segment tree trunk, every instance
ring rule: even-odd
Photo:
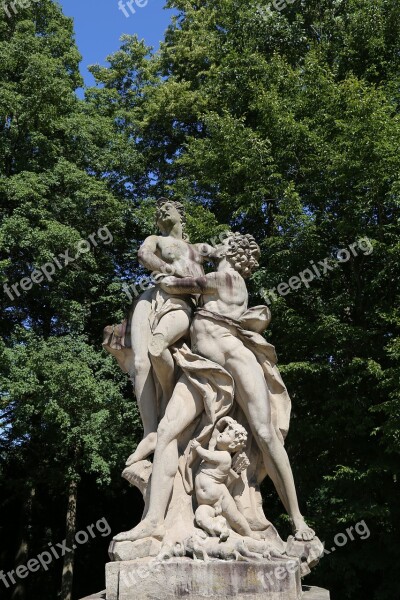
[[[32,516],[32,506],[35,495],[35,488],[31,488],[26,503],[21,507],[20,526],[19,544],[15,559],[15,571],[18,566],[24,565],[28,562],[29,544],[28,540],[29,534],[29,528]],[[17,583],[12,592],[11,600],[25,600],[26,596],[26,581],[21,579],[17,579]]]
[[[76,523],[77,493],[77,481],[73,480],[69,483],[68,500],[68,505],[66,517],[66,546],[72,551],[65,554],[63,568],[60,600],[72,600],[73,577],[74,571],[74,565],[75,551],[74,547],[75,543]]]

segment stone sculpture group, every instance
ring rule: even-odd
[[[156,283],[135,301],[125,323],[105,328],[104,347],[113,354],[132,381],[144,429],[143,439],[128,460],[123,476],[143,493],[145,505],[142,521],[130,530],[116,535],[110,549],[111,558],[117,562],[151,557],[185,557],[207,561],[211,559],[251,561],[287,557],[289,551],[300,560],[303,575],[318,561],[323,547],[300,513],[293,475],[284,443],[289,428],[291,401],[278,369],[275,349],[262,335],[272,319],[267,306],[248,307],[248,293],[245,280],[257,268],[260,250],[252,235],[231,233],[216,247],[206,244],[190,244],[185,233],[184,207],[178,202],[161,197],[157,204],[157,226],[161,235],[147,237],[137,255],[141,264],[155,275]],[[263,512],[260,484],[266,476],[270,477],[293,525],[293,536],[285,543]],[[205,274],[205,262],[212,270]]]

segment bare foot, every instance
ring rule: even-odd
[[[296,540],[301,541],[311,541],[315,536],[315,531],[307,525],[304,519],[294,522],[294,536]]]
[[[135,452],[129,456],[126,462],[126,466],[128,467],[135,463],[145,460],[149,456],[154,453],[156,447],[157,441],[157,434],[158,433],[154,432],[147,435],[139,444]]]
[[[134,541],[145,538],[149,537],[153,537],[161,541],[165,535],[165,529],[163,524],[157,523],[149,520],[149,519],[145,519],[134,528],[126,532],[122,532],[114,537],[113,540],[117,542],[128,541]]]

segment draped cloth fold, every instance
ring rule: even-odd
[[[280,440],[283,444],[289,428],[291,408],[291,400],[276,364],[277,360],[275,348],[265,340],[259,332],[264,330],[268,325],[270,316],[268,307],[259,306],[251,309],[245,313],[240,321],[234,320],[201,308],[197,310],[195,318],[199,317],[234,326],[234,333],[253,354],[262,367],[267,387],[271,410],[272,421]],[[196,439],[206,448],[214,427],[217,421],[231,412],[234,407],[234,382],[232,376],[220,365],[193,352],[187,345],[183,345],[174,351],[175,361],[190,383],[200,393],[204,403],[204,411],[200,425],[197,429]],[[196,459],[189,446],[181,458],[179,466],[187,493],[193,493],[193,483]]]
[[[153,334],[164,315],[177,310],[181,310],[185,312],[191,321],[194,307],[194,302],[191,296],[174,296],[164,291],[157,285],[153,293],[152,304],[152,310],[149,319],[150,328]]]
[[[269,399],[271,406],[272,422],[283,444],[289,430],[291,410],[291,400],[278,368],[275,347],[266,341],[261,333],[268,326],[270,319],[270,312],[267,306],[257,306],[246,311],[239,321],[201,308],[197,310],[195,318],[199,316],[221,323],[225,323],[234,327],[235,336],[242,341],[243,345],[253,353],[262,368],[269,393]]]
[[[234,389],[234,381],[230,374],[222,367],[216,363],[192,352],[187,345],[183,345],[174,351],[174,357],[177,364],[186,376],[188,381],[201,395],[204,405],[204,412],[201,418],[196,438],[205,447],[211,436],[214,426],[218,420],[227,415],[233,407]],[[183,480],[186,493],[193,493],[194,471],[194,465],[198,456],[193,454],[189,446],[178,464]]]

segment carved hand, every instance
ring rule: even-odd
[[[201,445],[197,440],[193,440],[191,443],[191,449],[194,451],[196,451],[198,447],[202,446]]]
[[[159,280],[160,287],[165,291],[168,291],[168,286],[174,285],[173,284],[174,277],[172,276],[164,276],[163,278]]]

